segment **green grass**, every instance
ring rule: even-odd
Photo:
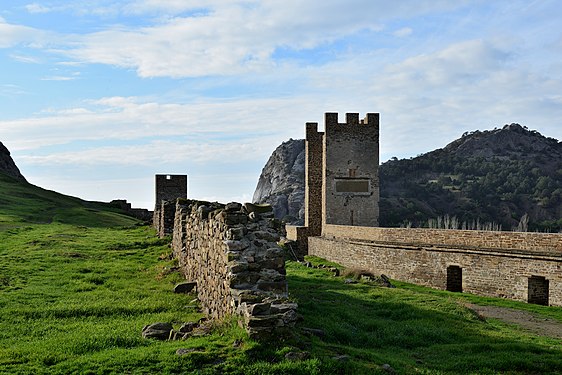
[[[1,180],[0,186],[0,374],[153,374],[386,374],[381,365],[388,364],[400,374],[562,374],[562,346],[561,341],[528,333],[517,327],[494,320],[484,321],[464,306],[467,302],[497,305],[527,310],[562,322],[562,309],[440,291],[398,282],[393,290],[364,282],[345,284],[344,277],[333,277],[328,270],[307,268],[296,262],[286,263],[291,298],[298,302],[303,319],[289,336],[261,343],[250,340],[234,319],[218,324],[209,336],[166,342],[143,339],[140,333],[144,325],[160,321],[173,323],[177,329],[182,322],[198,320],[202,315],[192,295],[174,295],[171,287],[182,278],[178,272],[172,272],[175,262],[161,258],[170,251],[165,240],[158,239],[151,228],[141,226],[102,205],[92,211],[89,203],[34,187]],[[284,359],[290,351],[311,353],[308,359],[294,362]],[[312,335],[303,328],[322,329],[323,337]],[[195,350],[179,357],[175,351],[181,347]],[[313,264],[337,265],[311,256]],[[35,193],[38,197],[18,198],[17,193]],[[344,354],[346,360],[334,359]]]
[[[85,201],[78,198],[68,196],[40,188],[36,186],[16,180],[0,172],[0,230],[17,226],[21,223],[49,223],[53,222],[100,227],[109,227],[119,225],[133,225],[137,220],[123,214],[119,209],[113,208],[107,203]]]
[[[517,327],[495,320],[484,321],[464,306],[466,301],[529,310],[536,314],[556,319],[562,323],[562,309],[440,291],[404,283],[394,282],[397,288],[390,289],[367,283],[344,284],[342,278],[333,278],[327,270],[306,268],[299,264],[289,262],[288,269],[291,295],[298,301],[300,313],[305,316],[303,326],[325,330],[326,335],[322,338],[308,338],[307,345],[313,347],[318,357],[328,359],[338,355],[348,355],[351,359],[346,370],[350,373],[385,373],[379,368],[383,364],[389,364],[400,373],[429,373],[442,374],[473,373],[554,374],[562,372],[562,345],[560,340],[538,336],[525,332]],[[329,263],[312,257],[312,263]]]

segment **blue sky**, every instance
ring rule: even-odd
[[[315,0],[302,1],[172,0],[113,0],[55,1],[9,1],[0,6],[0,139],[11,151],[14,159],[30,183],[90,200],[129,199],[135,206],[153,208],[154,173],[188,173],[191,198],[225,201],[250,201],[262,167],[273,150],[284,140],[304,137],[304,122],[322,122],[324,112],[338,112],[381,113],[381,160],[408,157],[442,147],[467,131],[492,129],[514,121],[554,138],[562,139],[562,14],[559,1]]]

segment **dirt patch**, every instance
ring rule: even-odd
[[[561,339],[562,339],[562,322],[552,319],[538,316],[526,311],[494,306],[484,306],[469,304],[466,306],[485,318],[493,318],[501,320],[505,322],[518,325],[524,329],[538,335]]]

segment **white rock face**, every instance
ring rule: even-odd
[[[274,151],[263,169],[253,196],[253,203],[261,204],[265,203],[272,204],[275,217],[286,221],[292,224],[302,224],[304,221],[304,198],[305,150],[305,144],[304,140],[295,140],[291,139],[283,143]]]

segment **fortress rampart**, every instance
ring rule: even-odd
[[[281,332],[285,327],[292,327],[297,319],[296,309],[297,305],[288,301],[288,294],[283,250],[278,246],[280,222],[273,218],[272,213],[260,214],[247,209],[238,203],[222,204],[183,199],[177,199],[174,203],[174,212],[172,249],[174,257],[178,259],[181,271],[188,281],[196,282],[198,298],[206,315],[211,318],[218,319],[233,315],[238,316],[250,334],[255,337]],[[162,219],[167,211],[171,212],[172,202],[164,201],[161,206],[159,222],[169,228],[169,222]]]
[[[325,113],[325,133],[317,132],[317,123],[306,123],[306,188],[305,227],[287,226],[287,237],[297,241],[301,255],[316,255],[352,268],[362,268],[378,273],[383,273],[394,279],[457,292],[465,292],[496,297],[502,297],[546,305],[562,306],[562,234],[392,228],[378,228],[378,168],[379,114],[369,114],[361,122],[357,114],[346,114],[346,123],[339,123],[335,113]],[[322,203],[318,204],[317,191],[322,191]]]
[[[507,232],[490,232],[478,231],[356,227],[327,225],[323,237],[309,237],[309,254],[322,257],[349,267],[361,268],[384,274],[392,278],[421,285],[442,289],[551,305],[562,307],[562,234]]]

